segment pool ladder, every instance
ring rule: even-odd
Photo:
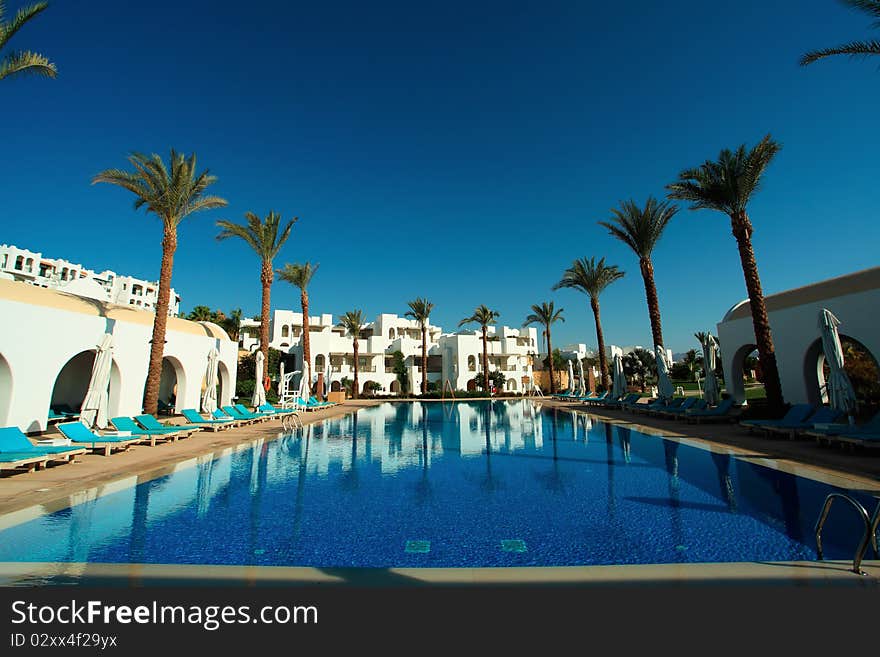
[[[826,498],[815,526],[815,534],[817,547],[818,559],[823,560],[823,553],[821,533],[835,499],[839,498],[847,501],[856,509],[863,521],[865,529],[854,556],[852,571],[860,575],[867,575],[859,568],[869,545],[873,547],[874,557],[878,558],[877,530],[880,523],[880,498],[878,498],[875,510],[870,517],[864,506],[852,497],[842,493],[831,493]]]

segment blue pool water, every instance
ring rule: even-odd
[[[565,411],[537,407],[528,399],[510,402],[388,403],[186,465],[165,476],[80,502],[69,508],[0,530],[0,561],[65,561],[354,567],[552,566],[656,563],[803,560],[816,559],[812,528],[826,493],[839,489],[762,466]],[[841,507],[831,516],[825,537],[826,558],[850,559],[861,532],[856,515]],[[873,497],[865,492],[848,491],[872,509]]]

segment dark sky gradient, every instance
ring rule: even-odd
[[[133,211],[128,192],[89,181],[101,169],[125,165],[127,152],[193,151],[220,178],[214,190],[230,201],[229,209],[190,217],[182,224],[173,282],[187,311],[197,304],[259,312],[258,258],[240,241],[216,242],[215,220],[272,210],[301,217],[276,264],[307,260],[321,262],[311,290],[313,312],[405,312],[407,300],[425,295],[437,304],[433,320],[449,330],[482,302],[501,312],[500,322],[519,326],[532,304],[555,298],[568,319],[555,330],[555,344],[596,341],[587,299],[571,291],[549,290],[576,256],[605,256],[628,273],[602,297],[607,343],[649,344],[650,329],[636,257],[597,225],[621,199],[659,195],[680,170],[770,132],[784,147],[751,207],[756,254],[767,294],[877,265],[877,113],[880,79],[877,63],[839,58],[801,69],[796,63],[803,51],[872,35],[869,19],[830,0],[719,2],[409,2],[333,3],[190,1],[141,3],[58,0],[13,39],[13,47],[41,51],[59,66],[59,79],[18,78],[0,83],[2,220],[0,240],[101,269],[156,279],[162,230],[154,217]],[[692,332],[710,329],[746,293],[728,219],[718,213],[681,211],[656,249],[655,266],[667,345],[678,352],[696,345]],[[273,289],[273,307],[298,308],[299,292],[280,282]]]

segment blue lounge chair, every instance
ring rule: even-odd
[[[212,412],[211,419],[222,420],[231,420],[234,424],[234,426],[248,425],[253,423],[255,421],[248,419],[242,419],[232,416],[221,409],[217,408]]]
[[[19,452],[10,452],[6,453],[0,453],[0,470],[19,470],[24,469],[28,472],[32,472],[36,469],[41,469],[45,467],[49,459],[47,456],[35,456]]]
[[[880,434],[880,411],[873,416],[873,417],[863,424],[859,425],[853,425],[842,422],[815,425],[810,429],[803,431],[804,435],[816,438],[819,443],[828,442],[833,442],[833,438],[841,434],[854,435],[876,433]]]
[[[810,404],[796,404],[790,408],[786,414],[780,419],[770,419],[744,420],[739,423],[742,426],[748,428],[750,432],[756,429],[760,430],[764,430],[768,427],[783,424],[799,423],[805,421],[816,409]]]
[[[57,426],[62,434],[73,443],[87,447],[96,453],[101,453],[105,456],[110,456],[113,450],[126,451],[131,445],[144,440],[138,437],[102,436],[94,433],[81,422],[75,422],[62,423]]]
[[[865,431],[861,432],[846,433],[829,437],[830,440],[849,446],[859,446],[867,448],[880,448],[880,432],[870,432]]]
[[[135,416],[135,420],[144,428],[150,430],[162,430],[172,432],[181,431],[196,432],[202,430],[201,426],[194,424],[164,425],[151,414],[143,414]]]
[[[5,427],[0,429],[0,456],[15,454],[19,454],[26,458],[35,458],[44,457],[48,460],[55,460],[68,462],[72,461],[75,457],[86,453],[86,449],[82,447],[45,445],[34,445],[18,427]]]
[[[773,433],[779,433],[787,436],[793,438],[800,432],[812,428],[814,424],[826,424],[835,422],[841,417],[842,413],[837,410],[827,406],[820,406],[816,411],[805,420],[801,422],[783,422],[765,427],[766,431]]]
[[[716,407],[707,409],[699,410],[690,409],[686,410],[683,417],[690,423],[692,421],[697,423],[706,422],[726,422],[733,421],[740,415],[732,397],[728,397],[720,402]]]
[[[656,411],[663,410],[669,410],[680,407],[686,399],[685,397],[678,397],[670,400],[668,403],[661,398],[657,399],[653,402],[632,408],[637,412],[652,414]]]
[[[223,419],[206,419],[199,414],[195,409],[184,409],[180,412],[188,422],[195,424],[213,431],[227,429],[235,426],[235,422],[231,419],[221,420]]]
[[[155,446],[157,441],[168,442],[174,442],[181,437],[182,432],[176,431],[167,431],[163,429],[150,430],[141,428],[132,418],[119,416],[110,419],[111,426],[120,431],[127,431],[133,436],[139,436],[145,438],[144,442],[148,442],[150,446]]]
[[[298,412],[294,409],[279,408],[267,403],[258,407],[255,412],[258,413],[264,414],[270,417],[273,415],[277,415],[294,414]],[[240,411],[246,410],[244,406],[240,404],[236,404],[235,407]]]
[[[629,393],[619,398],[610,400],[606,399],[601,405],[607,408],[621,408],[630,404],[636,403],[640,397],[640,393]]]
[[[597,395],[593,394],[580,398],[579,397],[579,401],[589,405],[599,404],[610,398],[611,393],[608,391],[604,391],[601,395]]]
[[[702,398],[696,397],[687,397],[681,404],[676,407],[657,410],[653,413],[659,416],[671,418],[682,416],[689,410],[704,410],[707,406],[706,402]]]
[[[271,417],[267,414],[256,414],[248,411],[244,413],[233,406],[226,405],[221,407],[224,412],[229,416],[242,421],[252,422],[263,422]]]

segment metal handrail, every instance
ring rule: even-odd
[[[860,575],[867,575],[859,567],[870,543],[873,547],[875,559],[878,555],[878,547],[876,535],[877,528],[880,523],[880,500],[871,518],[862,504],[848,495],[841,493],[831,493],[826,498],[819,517],[815,526],[815,534],[817,546],[818,559],[823,560],[821,533],[835,498],[844,499],[854,507],[864,522],[865,530],[857,548],[853,561],[853,572]]]

